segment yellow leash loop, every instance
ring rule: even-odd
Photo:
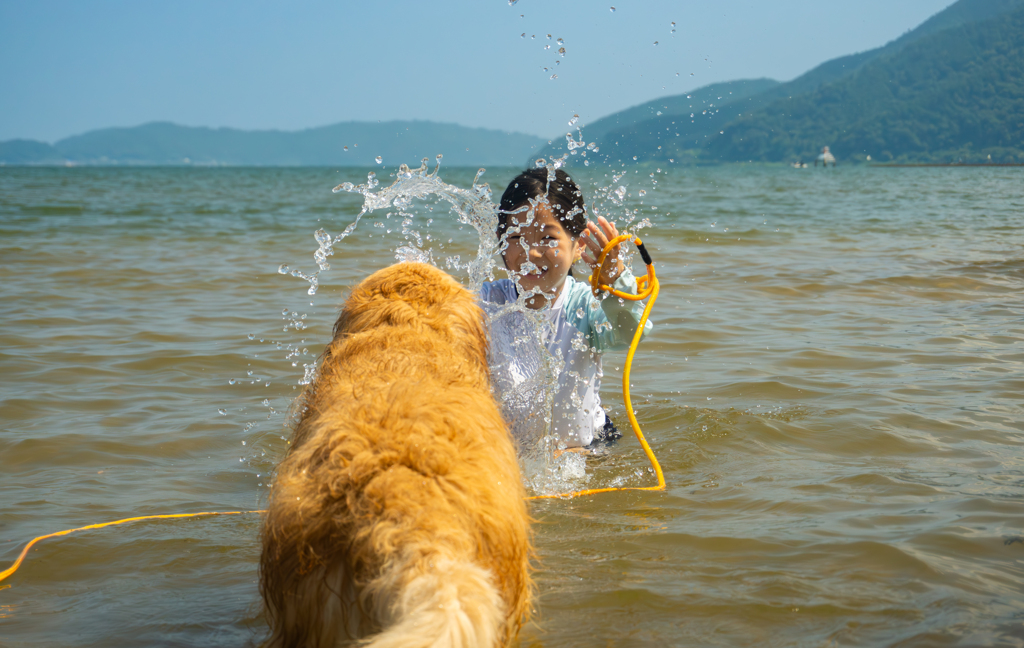
[[[628,351],[623,373],[623,399],[631,426],[655,472],[658,482],[657,486],[639,487],[618,487],[583,490],[560,494],[530,496],[527,500],[571,498],[610,492],[631,490],[642,491],[659,491],[665,489],[666,484],[661,466],[641,431],[631,404],[629,381],[632,362],[646,323],[659,292],[659,285],[650,255],[639,238],[629,235],[620,235],[609,242],[600,255],[598,264],[602,271],[608,254],[615,245],[627,240],[632,240],[638,248],[647,267],[647,275],[637,279],[638,294],[621,292],[608,285],[600,284],[601,271],[593,273],[589,279],[595,295],[602,291],[629,301],[638,301],[651,297],[645,307]],[[26,545],[12,566],[0,573],[0,583],[16,572],[23,562],[32,546],[41,540],[67,535],[74,532],[101,528],[143,520],[262,513],[266,510],[206,512],[142,516],[85,526],[36,537]]]
[[[528,500],[567,498],[625,490],[656,491],[665,490],[666,484],[661,466],[644,436],[641,430],[632,407],[629,387],[632,362],[646,323],[658,295],[660,286],[655,274],[652,260],[639,237],[625,234],[612,239],[605,247],[598,259],[599,271],[594,272],[589,279],[592,290],[596,297],[601,290],[628,301],[638,301],[651,297],[645,307],[628,351],[623,373],[623,400],[631,426],[647,457],[656,475],[658,482],[657,486],[639,487],[620,487],[591,489],[559,494],[530,496]],[[615,246],[626,240],[632,240],[639,250],[647,268],[647,275],[637,279],[637,294],[625,293],[600,283],[600,276],[603,272],[607,256]]]
[[[37,537],[31,540],[23,549],[21,553],[12,566],[0,573],[0,583],[16,572],[22,563],[33,545],[40,541],[45,539],[67,535],[74,532],[95,529],[137,521],[153,519],[183,518],[190,517],[222,515],[232,515],[252,513],[262,513],[266,511],[260,510],[256,511],[205,512],[177,514],[170,514],[135,517],[114,521],[90,525],[61,531]]]

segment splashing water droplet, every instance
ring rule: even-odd
[[[579,120],[579,116],[578,114],[574,114],[570,120],[568,121],[568,125],[572,126],[576,124]]]
[[[286,264],[281,264],[278,269],[278,273],[281,274],[288,274],[290,270],[288,265]]]
[[[249,340],[253,340],[255,339],[255,335],[252,333],[251,333],[247,336]]]
[[[376,156],[375,160],[377,164],[381,164],[382,162],[382,156],[378,155],[379,156]]]
[[[225,409],[221,408],[219,410],[218,408],[218,413],[223,416],[227,414],[227,412]]]
[[[557,74],[552,74],[550,77],[551,80],[555,80],[558,78]]]
[[[343,149],[345,151],[349,151],[348,146],[344,146]]]
[[[616,7],[615,6],[611,6],[610,8],[610,12],[614,12],[616,11]]]
[[[654,41],[653,45],[656,46],[659,44],[659,41]]]
[[[229,379],[228,383],[230,384],[228,385],[233,385],[237,383],[236,379]]]
[[[535,168],[544,168],[547,166],[547,162],[544,158],[540,158],[535,161]]]
[[[513,6],[519,1],[517,0],[508,0],[508,1],[509,6]]]
[[[562,48],[559,48],[558,53],[563,57],[564,57],[566,53],[566,49],[564,47],[560,47]]]

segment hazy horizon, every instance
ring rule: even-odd
[[[668,1],[540,4],[537,0],[477,2],[461,0],[444,5],[402,4],[387,15],[371,6],[341,7],[320,2],[302,4],[301,11],[268,3],[144,5],[109,0],[84,6],[64,0],[51,0],[28,5],[0,4],[0,76],[6,89],[0,96],[0,140],[29,139],[51,142],[99,128],[126,127],[161,121],[196,127],[296,131],[349,121],[418,120],[523,133],[549,139],[564,134],[568,119],[578,113],[582,125],[628,107],[721,81],[765,77],[787,81],[829,59],[882,46],[951,4],[953,0],[910,0],[897,4],[874,0],[838,7],[808,0],[784,0],[769,6],[749,0],[726,0],[715,5],[679,5]],[[564,38],[565,56],[559,56],[557,38]]]

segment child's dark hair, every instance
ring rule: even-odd
[[[500,239],[507,229],[510,214],[518,209],[528,205],[531,199],[535,201],[546,195],[551,213],[574,239],[578,237],[586,228],[587,218],[582,192],[570,176],[559,168],[552,173],[546,168],[534,168],[522,172],[512,180],[502,195],[499,207],[497,235]]]

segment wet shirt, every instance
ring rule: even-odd
[[[611,294],[600,301],[593,296],[589,284],[568,277],[553,305],[539,311],[541,322],[512,307],[517,299],[515,284],[507,279],[484,283],[481,292],[482,305],[490,320],[489,360],[494,388],[511,431],[521,447],[533,447],[543,438],[549,426],[560,444],[570,447],[589,445],[606,420],[600,401],[600,386],[602,375],[601,354],[608,349],[628,348],[644,310],[642,302],[621,300]],[[628,268],[615,280],[614,289],[636,294],[636,280]],[[643,335],[649,334],[653,326],[648,320]],[[538,347],[542,343],[547,350],[547,355]]]

